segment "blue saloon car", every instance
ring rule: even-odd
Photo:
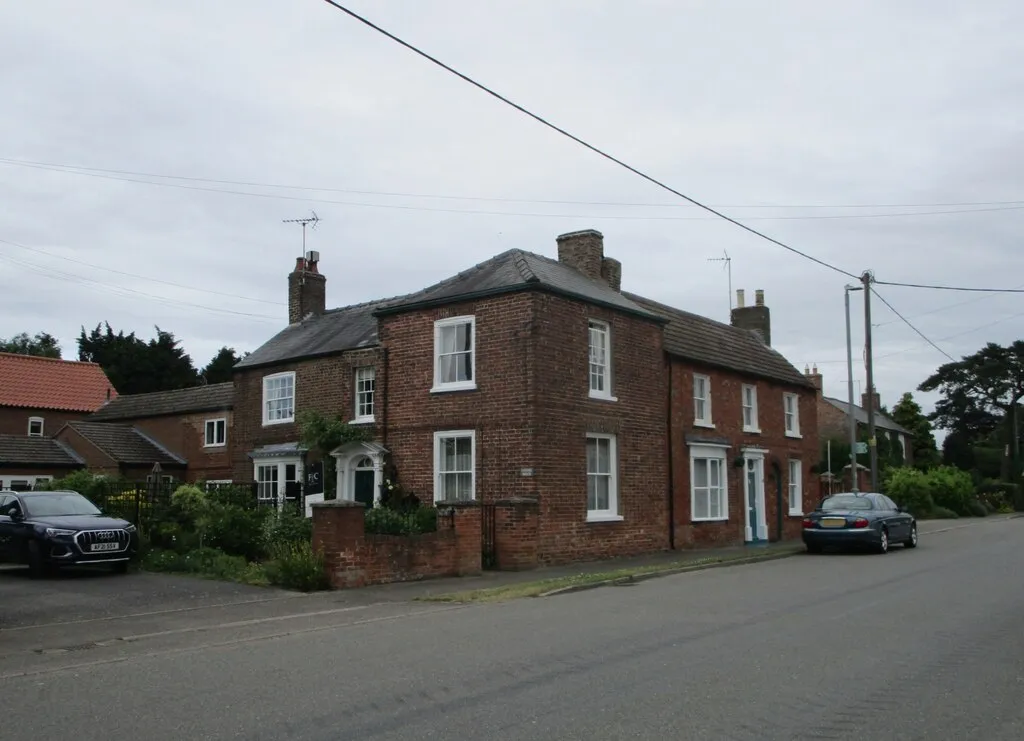
[[[826,497],[815,510],[803,519],[802,539],[809,553],[819,553],[826,547],[849,549],[865,548],[886,554],[892,544],[901,544],[907,548],[917,547],[918,536],[916,518],[883,494],[870,492],[866,493],[839,493]]]

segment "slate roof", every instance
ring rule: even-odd
[[[430,306],[526,290],[545,290],[642,316],[657,321],[662,321],[660,316],[638,305],[602,282],[590,280],[576,270],[553,259],[518,249],[510,249],[441,282],[409,294],[331,310],[287,327],[233,367],[243,369],[338,353],[342,351],[374,346],[378,341],[376,316]]]
[[[163,466],[178,466],[185,465],[186,461],[165,448],[156,441],[131,425],[108,422],[74,421],[67,425],[120,464],[139,465],[151,465],[158,462]]]
[[[893,420],[880,412],[876,410],[875,415],[875,423],[876,427],[893,431],[908,435],[912,434]],[[831,397],[823,397],[825,401],[838,409],[844,414],[848,414],[849,408],[848,402]],[[867,410],[864,408],[855,404],[853,410],[855,418],[858,424],[868,425]]]
[[[664,332],[665,349],[671,355],[688,360],[797,386],[813,388],[813,383],[780,353],[764,343],[755,333],[656,302],[631,293],[623,293],[628,299],[669,320]]]
[[[50,466],[55,467],[74,467],[84,465],[84,460],[65,444],[50,438],[40,437],[30,437],[23,435],[0,435],[0,465]]]
[[[88,421],[102,421],[122,419],[134,419],[210,411],[230,410],[232,407],[234,390],[232,381],[176,390],[138,394],[122,395],[114,399],[89,416]]]
[[[0,353],[0,406],[5,406],[81,412],[93,412],[107,400],[109,394],[112,399],[117,393],[99,365],[95,363],[83,362],[5,353]]]

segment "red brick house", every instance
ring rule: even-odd
[[[83,419],[118,394],[98,364],[5,353],[0,353],[0,488],[9,487],[24,488],[62,475],[83,465],[83,460],[73,452],[50,439],[66,422]]]
[[[173,459],[161,454],[159,459],[171,467],[163,473],[189,482],[228,483],[232,480],[232,465],[229,449],[233,436],[233,383],[228,382],[175,390],[140,394],[122,395],[105,404],[88,418],[88,422],[134,428],[172,455]],[[183,471],[175,461],[184,461],[186,466]]]
[[[537,559],[546,564],[709,544],[777,539],[777,511],[786,537],[796,534],[817,448],[814,388],[771,347],[767,308],[761,305],[734,314],[733,323],[754,322],[763,334],[709,320],[621,291],[621,263],[604,255],[602,234],[588,230],[559,236],[557,260],[514,248],[414,294],[326,311],[325,277],[319,272],[317,252],[299,259],[289,278],[289,326],[235,366],[234,479],[258,481],[262,498],[278,499],[287,483],[299,482],[311,457],[300,441],[299,414],[311,408],[369,429],[373,440],[336,449],[338,498],[372,503],[392,477],[424,502],[466,500],[488,503],[516,496],[538,500]],[[764,492],[766,479],[783,488],[783,503]]]

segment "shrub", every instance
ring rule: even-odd
[[[972,499],[968,501],[967,510],[967,515],[978,517],[986,517],[989,513],[989,509],[978,499]]]
[[[146,554],[141,565],[147,570],[174,573],[181,573],[257,585],[264,585],[268,583],[262,567],[258,564],[249,563],[244,557],[232,556],[214,548],[202,547],[183,554],[168,550],[155,549]]]
[[[388,507],[377,507],[366,511],[364,523],[365,533],[372,534],[413,535],[436,531],[437,527],[437,510],[432,507],[420,507],[407,511],[397,511]]]
[[[916,517],[927,517],[935,505],[930,492],[928,475],[916,469],[905,467],[891,469],[885,484],[886,494],[899,505],[904,507]]]
[[[960,515],[968,514],[968,508],[974,494],[974,485],[969,473],[951,466],[939,466],[925,474],[929,492],[933,501],[936,506],[949,509]]]
[[[978,488],[978,497],[993,512],[1008,513],[1013,511],[1013,503],[1018,488],[1015,484],[992,479],[982,481]]]
[[[934,507],[929,516],[934,519],[958,519],[959,515],[955,512],[944,507],[937,506]]]
[[[270,518],[271,511],[267,508],[258,508],[248,509],[232,504],[224,504],[215,502],[208,505],[204,542],[231,555],[243,557],[250,561],[258,561],[266,556],[265,537],[265,524]]]
[[[269,550],[273,550],[277,545],[292,545],[312,542],[312,519],[291,511],[285,510],[266,520],[264,538]]]
[[[270,583],[285,588],[307,592],[328,589],[329,583],[322,554],[314,551],[309,541],[289,544],[279,544],[274,548],[271,561],[264,565],[264,570]]]

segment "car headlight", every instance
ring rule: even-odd
[[[70,537],[74,535],[76,531],[67,529],[53,528],[46,528],[45,533],[47,537]]]
[[[134,533],[137,529],[135,525],[133,524],[129,524],[123,528],[125,532],[130,533]]]

